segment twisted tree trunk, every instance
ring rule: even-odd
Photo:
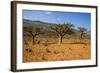
[[[59,35],[58,45],[59,43],[59,45],[63,43],[62,42],[63,36]]]

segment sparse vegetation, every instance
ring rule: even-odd
[[[83,27],[79,27],[79,28],[74,27],[71,23],[63,24],[52,24],[44,23],[47,25],[42,24],[42,21],[40,26],[40,23],[39,25],[40,21],[35,27],[35,25],[36,21],[34,24],[34,22],[31,24],[26,24],[27,26],[24,25],[23,28],[24,39],[23,40],[25,43],[22,45],[24,46],[23,51],[24,51],[23,54],[23,62],[32,62],[49,61],[58,61],[62,60],[60,61],[67,60],[77,60],[86,59],[90,59],[90,38],[87,38],[91,36],[86,33],[87,29]]]
[[[33,26],[30,26],[30,27],[24,27],[24,32],[26,34],[28,33],[29,35],[31,35],[32,38],[32,43],[35,44],[36,42],[35,42],[35,39],[38,35],[43,34],[43,32],[42,33],[40,28],[34,28]],[[26,33],[26,32],[28,32]],[[39,42],[38,43],[39,43]]]
[[[83,27],[79,27],[78,30],[79,28],[80,35],[80,42],[83,42],[81,40],[84,39],[87,29]]]
[[[72,30],[73,25],[69,23],[65,24],[59,24],[51,25],[50,28],[56,32],[59,38],[58,44],[61,44],[64,36],[67,34],[72,34],[74,32],[72,31],[73,29]]]

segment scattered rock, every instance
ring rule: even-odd
[[[47,60],[45,56],[43,54],[42,59],[43,60]]]

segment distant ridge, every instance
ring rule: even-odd
[[[48,27],[51,25],[55,25],[53,23],[49,23],[41,21],[34,21],[26,19],[23,19],[23,27],[27,27],[32,26],[35,28],[37,28],[37,27],[41,29],[43,31],[48,35],[49,34],[55,35],[56,33]],[[73,29],[76,34],[75,34],[71,37],[79,37],[80,34],[78,33],[80,33],[79,30],[75,29]],[[90,37],[89,33],[88,35],[87,33],[86,36]]]
[[[34,25],[32,24],[37,25],[35,24],[40,25],[49,25],[54,23],[49,23],[41,21],[34,21],[26,19],[23,19],[23,25],[25,26],[27,26],[25,25],[30,26],[29,24]]]

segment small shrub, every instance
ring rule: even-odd
[[[26,49],[26,51],[30,53],[31,51],[32,53],[32,49]]]
[[[48,53],[52,52],[47,48],[46,47],[46,52]]]

